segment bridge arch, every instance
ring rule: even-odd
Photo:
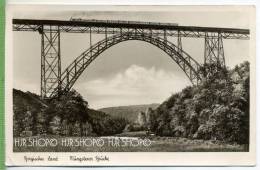
[[[199,75],[200,64],[195,60],[187,53],[178,47],[173,43],[163,38],[146,33],[129,32],[125,33],[113,35],[102,40],[93,45],[76,58],[61,74],[61,79],[54,83],[52,86],[57,87],[52,93],[50,97],[54,97],[61,91],[69,91],[75,83],[79,77],[88,66],[92,62],[103,52],[107,49],[121,42],[132,40],[137,40],[149,43],[157,47],[163,51],[171,57],[184,72],[191,82],[193,84],[198,84],[201,80],[200,73]]]

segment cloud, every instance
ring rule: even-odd
[[[143,67],[136,65],[131,65],[130,67],[123,71],[114,75],[109,77],[92,80],[78,85],[77,88],[82,95],[87,99],[90,104],[90,107],[98,108],[103,107],[126,105],[153,103],[158,103],[162,102],[173,93],[179,91],[186,86],[191,84],[185,75],[177,75],[172,72],[166,71],[162,69],[155,69],[154,67],[148,68]]]

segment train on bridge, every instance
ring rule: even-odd
[[[103,23],[118,24],[122,24],[141,25],[139,24],[144,25],[152,25],[169,26],[178,26],[178,24],[176,23],[167,23],[155,22],[151,22],[135,21],[131,21],[115,20],[104,20],[90,19],[74,18],[72,18],[71,16],[70,21],[74,21],[91,22]]]

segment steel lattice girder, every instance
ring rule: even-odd
[[[205,44],[204,51],[205,49],[204,56],[204,62],[208,64],[216,63],[223,67],[225,67],[225,60],[223,44],[222,36],[220,33],[217,38],[213,37],[208,34],[206,34],[207,36],[205,38]]]
[[[52,26],[48,29],[52,29],[55,31],[47,32],[41,32],[41,39],[42,37],[41,44],[41,96],[44,98],[49,97],[58,86],[59,88],[61,76],[61,69],[60,48],[60,33],[58,28]]]
[[[182,37],[201,38],[205,38],[206,34],[204,33],[211,33],[211,37],[212,36],[217,38],[219,33],[225,39],[249,39],[249,34],[250,34],[249,30],[245,29],[224,28],[204,27],[185,26],[169,25],[162,23],[156,23],[143,25],[141,24],[132,24],[124,23],[120,24],[111,22],[109,23],[106,21],[93,22],[89,21],[70,21],[48,20],[29,20],[13,19],[13,31],[39,31],[43,25],[50,25],[59,27],[60,32],[75,33],[89,33],[91,27],[91,32],[97,34],[118,34],[121,32],[125,33],[127,32],[131,32],[135,29],[140,29],[143,33],[147,33],[152,31],[152,34],[158,36],[163,36],[166,32],[166,36],[171,36],[176,37],[180,36]],[[44,28],[44,32],[54,31],[47,28]]]
[[[133,40],[138,40],[147,42],[156,46],[162,50],[170,56],[180,67],[185,73],[193,84],[198,84],[201,80],[200,73],[199,75],[200,64],[196,62],[193,58],[188,55],[185,51],[181,50],[181,54],[179,53],[180,49],[175,45],[171,42],[159,37],[153,37],[149,34],[144,34],[136,32],[131,33],[119,34],[111,36],[102,40],[95,44],[85,51],[70,64],[61,75],[61,89],[65,91],[69,91],[72,87],[78,78],[88,65],[104,51],[114,45],[124,41]],[[51,95],[52,98],[59,93],[57,88]]]

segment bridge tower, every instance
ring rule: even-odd
[[[204,63],[207,64],[212,64],[214,63],[222,67],[225,67],[225,60],[223,44],[222,34],[220,33],[211,33],[205,32],[205,37],[204,54]],[[216,34],[218,35],[215,35]]]
[[[60,31],[58,26],[44,25],[38,28],[40,29],[38,30],[41,35],[41,96],[42,98],[46,98],[58,87],[60,90],[61,80],[61,63],[60,42]]]

